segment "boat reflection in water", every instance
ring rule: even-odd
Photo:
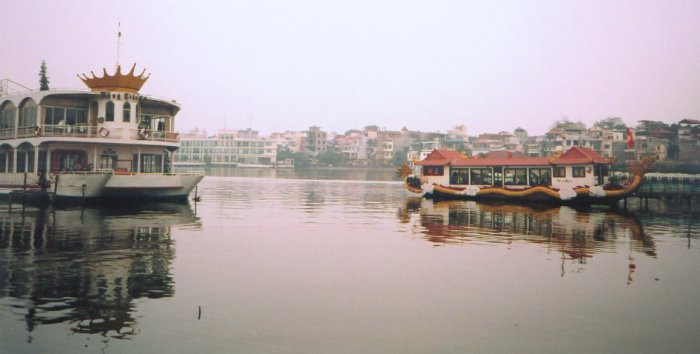
[[[68,325],[73,333],[96,334],[116,338],[128,338],[136,333],[133,300],[141,298],[161,298],[174,296],[174,282],[169,270],[174,254],[173,241],[170,236],[171,226],[180,225],[201,228],[198,219],[188,204],[158,203],[115,208],[72,208],[68,209],[26,208],[4,204],[0,206],[0,305],[12,307],[17,319],[26,323],[28,342],[32,340],[31,333],[37,326],[61,323]]]
[[[422,234],[425,240],[437,244],[484,243],[506,243],[525,242],[539,244],[548,249],[561,252],[563,259],[576,260],[583,263],[597,252],[616,251],[622,242],[629,245],[630,251],[642,253],[652,257],[656,257],[656,247],[652,238],[645,234],[639,221],[634,214],[612,209],[576,209],[565,206],[545,206],[538,208],[522,205],[477,203],[473,201],[452,201],[436,202],[420,198],[409,198],[399,212],[399,219],[405,223],[413,223],[415,232]],[[631,255],[629,265],[631,273],[635,269],[634,260]]]

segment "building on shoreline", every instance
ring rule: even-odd
[[[240,130],[233,130],[225,129],[212,136],[207,136],[206,132],[193,131],[181,137],[181,148],[174,154],[174,163],[179,166],[194,166],[217,165],[221,166],[254,165],[275,165],[277,161],[277,144],[272,139],[259,136],[258,132],[250,129]]]
[[[352,129],[342,134],[327,132],[317,126],[312,126],[304,131],[288,131],[263,137],[253,130],[222,130],[217,134],[209,136],[202,132],[196,131],[181,135],[182,146],[174,158],[177,165],[224,165],[259,164],[263,165],[294,164],[295,159],[304,158],[304,165],[312,166],[323,162],[323,157],[331,156],[349,166],[390,166],[422,159],[433,150],[439,148],[456,150],[467,156],[479,156],[498,151],[524,154],[531,157],[547,157],[560,155],[573,147],[583,147],[591,149],[605,158],[615,159],[619,164],[653,155],[659,161],[673,164],[700,165],[694,157],[700,154],[700,121],[685,119],[676,124],[669,125],[655,121],[639,121],[637,127],[630,127],[629,133],[636,144],[628,147],[628,133],[625,124],[597,124],[589,128],[579,122],[560,121],[544,135],[529,136],[525,129],[518,127],[512,132],[487,133],[469,137],[465,125],[458,125],[445,133],[412,131],[404,127],[398,132],[372,125],[359,129]],[[278,152],[285,152],[284,161],[277,161]],[[604,121],[619,122],[615,117]]]

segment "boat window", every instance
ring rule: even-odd
[[[72,125],[87,124],[87,110],[78,108],[49,107],[46,107],[44,111],[44,120],[46,125]],[[31,126],[30,122],[25,122],[20,125],[23,126]],[[23,124],[29,124],[27,125],[22,125]]]
[[[76,109],[76,124],[79,125],[86,125],[87,123],[87,110],[81,109]]]
[[[123,122],[130,122],[130,113],[131,109],[130,104],[129,102],[125,102],[123,106]]]
[[[34,151],[21,151],[21,150],[17,152],[17,165],[16,172],[34,172]]]
[[[425,176],[443,176],[444,174],[444,167],[442,166],[424,166],[423,170]]]
[[[87,155],[85,151],[71,150],[54,150],[51,155],[51,171],[83,171],[87,166]]]
[[[118,156],[116,152],[110,149],[106,149],[108,150],[104,150],[100,156],[100,169],[109,169],[116,170],[117,166]]]
[[[106,109],[105,120],[108,121],[114,121],[114,109],[115,107],[113,102],[112,101],[108,101],[106,105]]]
[[[565,178],[566,176],[566,168],[562,166],[557,166],[559,167],[553,167],[553,177],[558,178]]]
[[[112,169],[112,170],[116,169],[116,165],[117,159],[116,161],[116,156],[108,155],[101,155],[100,164],[100,169],[109,170],[107,169]]]
[[[165,116],[158,116],[153,118],[152,126],[151,129],[157,131],[165,131]]]
[[[46,107],[45,114],[45,121],[47,125],[59,125],[64,122],[65,112],[65,108],[55,107]]]
[[[551,174],[551,170],[548,168],[529,168],[529,185],[532,186],[540,186],[538,185],[546,186],[550,184],[551,178],[550,179]]]
[[[67,111],[66,109],[66,125],[75,125],[76,123],[76,117],[77,115],[75,110],[68,109]]]
[[[596,165],[594,169],[594,176],[597,177],[597,185],[601,185],[605,184],[605,179],[608,175],[608,166],[604,165]]]
[[[573,177],[578,178],[586,177],[585,176],[586,174],[584,166],[574,166],[572,169],[572,173]]]
[[[456,184],[460,185],[469,184],[469,169],[467,168],[453,168],[451,169],[450,178],[450,184]]]
[[[472,168],[470,175],[470,184],[475,185],[492,185],[493,181],[492,176],[492,170],[489,168]]]
[[[527,170],[524,168],[506,168],[504,171],[504,185],[527,185]]]
[[[137,122],[139,129],[151,129],[151,123],[152,117],[151,115],[147,115],[143,114],[145,115],[141,115],[137,121]]]
[[[0,111],[0,128],[5,129],[14,127],[15,114],[16,110],[14,109],[9,109],[11,110],[6,110]]]
[[[0,172],[4,173],[9,171],[6,170],[7,155],[7,152],[0,152]]]
[[[19,127],[29,127],[37,125],[36,122],[37,114],[37,110],[35,106],[31,106],[29,107],[23,107],[20,111],[19,123]]]
[[[598,165],[600,166],[596,166],[595,173],[596,176],[608,176],[609,172],[609,170],[608,166],[604,165]]]
[[[145,173],[158,173],[162,172],[162,155],[156,154],[141,154],[141,167],[140,172]],[[138,156],[134,154],[134,159],[138,158]]]

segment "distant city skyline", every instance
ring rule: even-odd
[[[38,88],[41,60],[46,60],[51,88],[84,88],[77,74],[114,70],[117,59],[125,69],[137,62],[137,68],[152,74],[141,93],[175,99],[183,105],[175,126],[179,131],[253,128],[263,133],[306,130],[312,124],[337,133],[373,124],[391,130],[445,131],[465,124],[470,135],[523,128],[533,135],[542,135],[560,118],[589,125],[608,117],[621,117],[626,124],[634,126],[638,120],[658,120],[667,123],[700,118],[700,23],[696,18],[700,10],[700,1],[532,2],[505,1],[497,4],[454,1],[356,1],[344,3],[305,1],[219,2],[110,1],[94,2],[12,0],[4,4],[3,37],[3,56],[0,60],[0,79],[11,79],[31,88]],[[122,34],[117,58],[117,34],[120,22]]]

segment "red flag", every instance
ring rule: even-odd
[[[634,137],[630,128],[627,128],[627,143],[628,149],[630,149],[634,148],[635,144]]]

